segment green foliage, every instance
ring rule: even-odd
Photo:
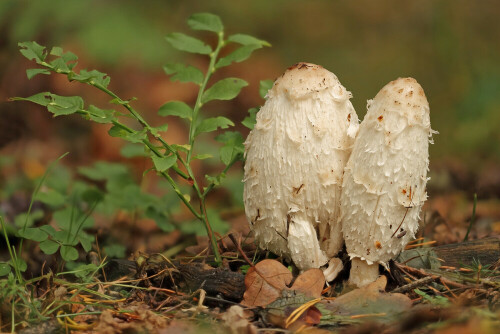
[[[433,296],[429,295],[423,291],[418,289],[414,289],[414,292],[422,297],[425,302],[438,306],[440,306],[445,307],[450,305],[450,301],[445,297],[441,296]]]
[[[240,78],[225,78],[210,84],[210,79],[217,69],[246,60],[254,51],[270,44],[249,35],[237,34],[224,38],[224,27],[219,17],[208,13],[197,13],[188,18],[187,23],[191,29],[205,31],[216,34],[217,42],[214,47],[195,37],[176,32],[166,35],[166,41],[175,49],[208,57],[209,64],[205,72],[189,64],[169,63],[162,68],[172,81],[191,82],[199,86],[197,100],[192,107],[181,101],[167,101],[158,112],[160,116],[175,116],[185,119],[189,125],[188,143],[181,145],[169,145],[160,135],[167,130],[167,125],[151,126],[131,105],[132,100],[124,100],[109,89],[110,79],[107,75],[96,70],[75,70],[78,58],[75,54],[68,52],[59,47],[54,47],[48,52],[46,48],[35,42],[19,43],[20,53],[42,67],[27,70],[28,79],[40,74],[48,75],[53,73],[65,75],[69,81],[75,81],[95,87],[111,97],[111,103],[124,108],[127,116],[113,109],[107,110],[91,105],[87,107],[80,96],[65,97],[48,92],[36,94],[30,97],[12,99],[32,102],[45,107],[56,116],[78,114],[90,121],[113,124],[108,135],[121,138],[133,144],[122,151],[126,156],[149,155],[158,174],[164,177],[179,198],[205,227],[217,262],[221,261],[209,214],[205,206],[205,199],[210,190],[221,182],[229,168],[237,161],[243,159],[243,138],[238,132],[224,132],[215,139],[223,144],[219,152],[219,157],[226,167],[218,174],[206,177],[208,184],[204,185],[194,175],[191,169],[192,160],[210,159],[212,155],[205,153],[194,155],[195,140],[200,134],[228,128],[235,125],[230,119],[220,116],[206,118],[202,116],[202,107],[210,101],[234,99],[248,83]],[[85,250],[89,245],[89,240],[78,236],[85,222],[89,222],[90,212],[74,206],[71,212],[67,206],[59,212],[60,220],[69,221],[64,231],[59,231],[51,235],[48,231],[23,230],[23,236],[39,240],[47,252],[57,252],[54,242],[59,243],[61,256],[69,261],[78,256],[74,247],[79,242]],[[87,201],[87,208],[95,208],[99,202],[115,201],[126,206],[132,197],[142,210],[152,217],[158,218],[164,214],[149,196],[145,196],[134,186],[118,186],[120,195],[114,192],[118,179],[107,170],[110,166],[99,165],[92,169],[81,169],[79,173],[96,180],[104,178],[107,182],[107,189],[112,199],[95,198],[95,202]],[[64,201],[55,192],[47,192],[44,197],[44,204],[62,207]],[[184,193],[171,175],[172,172],[192,183],[192,194]],[[120,120],[126,116],[137,120],[138,129],[127,126]],[[220,50],[228,46],[233,50],[224,57],[219,57]],[[75,201],[93,197],[82,192],[74,196]],[[260,92],[267,91],[270,83],[261,84]],[[244,124],[250,127],[254,120],[245,119]],[[199,209],[195,209],[195,199],[199,205]],[[213,218],[216,225],[220,220]],[[241,45],[234,50],[234,44]],[[144,145],[142,151],[138,144]]]

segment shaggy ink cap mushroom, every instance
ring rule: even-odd
[[[379,273],[379,264],[387,266],[388,261],[396,257],[414,236],[418,228],[419,215],[423,204],[427,197],[426,188],[428,165],[428,147],[433,131],[430,126],[429,106],[422,87],[412,78],[399,78],[384,86],[373,100],[368,101],[367,114],[362,122],[349,160],[345,169],[341,200],[341,223],[347,250],[352,260],[350,282],[358,286],[363,286],[375,280]]]
[[[359,125],[357,115],[349,100],[352,95],[341,84],[336,76],[321,66],[307,63],[299,63],[289,68],[277,79],[267,95],[267,101],[257,114],[255,127],[250,133],[245,143],[244,203],[246,215],[259,247],[266,249],[292,260],[299,269],[317,268],[327,263],[341,249],[343,242],[338,215],[343,171],[349,157]],[[332,276],[339,270],[331,270]]]

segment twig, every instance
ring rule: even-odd
[[[252,267],[254,267],[254,264],[250,260],[242,249],[240,244],[236,239],[232,233],[231,233],[228,235],[231,240],[237,249],[247,263]]]
[[[469,226],[463,241],[465,241],[464,242],[468,240],[468,237],[475,220],[476,211],[477,201],[477,193],[474,194],[473,204],[472,215],[471,217]]]
[[[442,277],[442,276],[432,274],[428,273],[423,270],[414,268],[404,265],[396,263],[394,264],[400,269],[405,272],[407,272],[420,277],[426,277],[428,276],[433,278],[433,280],[438,280],[445,283],[449,286],[466,289],[470,288],[469,286],[452,281]]]
[[[402,293],[413,290],[414,289],[423,285],[426,285],[434,281],[434,280],[431,276],[427,276],[400,287],[397,288],[391,291],[391,293]]]

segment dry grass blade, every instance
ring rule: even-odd
[[[287,328],[296,321],[297,321],[304,312],[312,306],[321,301],[321,298],[317,298],[307,302],[300,306],[292,312],[285,322],[285,328]]]

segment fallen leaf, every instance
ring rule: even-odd
[[[325,284],[325,278],[322,270],[315,268],[317,269],[310,269],[299,275],[292,286],[290,290],[296,290],[303,293],[308,297],[319,298]]]
[[[265,259],[249,269],[245,277],[245,285],[246,289],[243,300],[240,304],[251,307],[258,306],[265,306],[277,299],[281,295],[281,291],[287,288],[293,277],[289,270],[279,262],[275,260]]]
[[[257,329],[248,319],[254,315],[250,311],[246,310],[241,307],[237,305],[233,305],[223,314],[222,314],[221,318],[224,322],[226,326],[230,329],[231,333],[238,334],[252,334],[257,333]],[[250,312],[250,314],[247,313]]]
[[[326,310],[330,311],[332,315],[353,316],[357,319],[363,318],[372,319],[389,319],[409,309],[412,305],[410,298],[403,294],[397,293],[387,293],[384,291],[388,280],[385,276],[381,276],[374,282],[366,286],[349,292],[339,297],[332,301],[325,302],[323,305]]]
[[[312,306],[305,312],[303,321],[304,320],[306,324],[311,325],[315,325],[319,324],[321,319],[321,315],[322,315],[318,308],[314,306]]]

